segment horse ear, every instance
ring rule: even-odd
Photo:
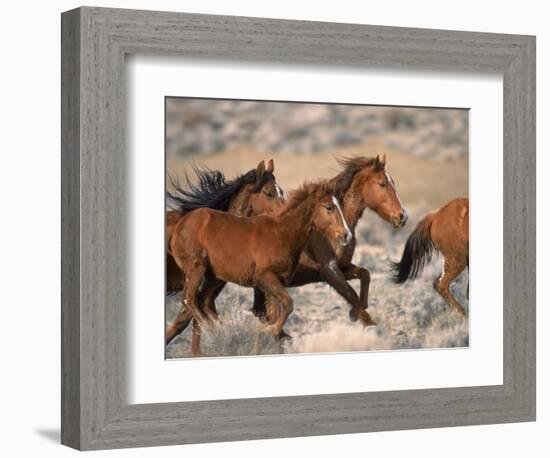
[[[274,169],[274,163],[273,159],[270,159],[268,163],[267,170],[268,172],[273,173]]]
[[[263,159],[258,165],[256,171],[256,179],[259,180],[264,173],[265,171],[265,162]]]
[[[385,154],[384,154],[381,159],[380,155],[377,155],[375,159],[375,164],[374,164],[376,169],[383,169],[385,166],[386,161],[386,157]]]

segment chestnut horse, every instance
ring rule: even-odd
[[[288,205],[277,216],[260,216],[243,218],[209,209],[202,209],[188,213],[177,223],[170,241],[171,253],[187,279],[182,297],[182,310],[167,329],[166,338],[167,343],[174,337],[173,331],[180,328],[183,322],[187,323],[194,317],[192,352],[194,356],[199,352],[200,324],[217,315],[212,297],[216,295],[227,281],[243,286],[258,288],[265,296],[272,310],[278,310],[272,316],[272,320],[267,326],[267,330],[276,338],[286,337],[283,327],[293,308],[292,299],[284,287],[293,277],[302,250],[314,232],[322,234],[326,239],[345,247],[351,240],[352,236],[341,211],[339,203],[327,182],[305,184],[291,194]]]
[[[351,321],[359,320],[365,326],[376,325],[366,310],[368,306],[368,294],[370,282],[370,274],[368,270],[352,263],[352,259],[356,245],[355,228],[365,209],[369,208],[397,228],[403,227],[407,220],[407,214],[398,196],[394,181],[385,167],[386,159],[385,155],[372,158],[358,157],[337,159],[343,168],[342,172],[328,182],[342,203],[344,217],[353,235],[351,242],[344,246],[317,235],[311,238],[305,247],[293,278],[289,286],[298,286],[325,281],[336,290],[351,306],[349,316]],[[254,314],[264,321],[269,319],[262,292],[255,289]],[[354,279],[360,279],[360,297],[347,281]]]
[[[196,184],[192,184],[186,176],[186,188],[181,186],[170,177],[170,182],[172,190],[167,192],[169,199],[179,208],[166,212],[166,240],[168,244],[175,225],[187,212],[201,208],[211,208],[241,216],[250,216],[273,213],[280,210],[285,204],[283,192],[277,183],[274,174],[274,164],[271,158],[266,169],[264,160],[260,162],[257,167],[230,181],[226,181],[225,177],[222,172],[205,169],[193,168],[198,180]],[[174,293],[182,290],[182,274],[171,254],[167,251],[166,282],[167,293]]]
[[[465,317],[466,311],[450,293],[449,286],[469,264],[469,198],[458,198],[451,201],[435,212],[429,214],[422,219],[408,238],[401,259],[398,263],[392,263],[393,281],[399,285],[419,277],[425,265],[431,261],[434,250],[438,250],[444,257],[443,271],[440,276],[435,279],[433,286],[451,308]]]

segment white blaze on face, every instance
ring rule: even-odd
[[[341,218],[343,225],[345,228],[347,232],[345,243],[345,245],[349,244],[351,241],[353,237],[353,235],[346,221],[339,203],[338,199],[334,196],[332,196],[332,201],[336,207]]]
[[[276,183],[275,182],[275,186],[278,197],[284,202],[285,200],[284,196],[283,191],[280,186]]]
[[[385,170],[385,174],[389,183],[390,183],[395,193],[395,195],[400,205],[403,209],[403,211],[406,219],[407,215],[408,217],[408,213],[407,211],[404,207],[398,193],[394,183],[393,179],[390,174],[386,171]]]

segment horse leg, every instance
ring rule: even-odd
[[[182,306],[177,316],[168,324],[165,336],[166,340],[166,344],[170,343],[173,339],[187,328],[193,318],[193,309],[185,305],[190,303],[188,299],[186,299],[188,285],[186,281],[185,275],[183,275],[183,285],[184,285],[182,293]],[[202,302],[199,294],[199,304]],[[198,307],[202,310],[202,307]]]
[[[185,282],[184,277],[182,283],[182,274],[180,269],[173,257],[170,253],[166,253],[166,289],[167,293],[174,293],[182,290]]]
[[[254,288],[254,301],[253,314],[265,323],[274,323],[277,313],[274,305],[267,311],[265,294],[258,288]],[[321,277],[318,269],[308,266],[299,265],[292,278],[291,284],[286,286],[296,287],[323,281]]]
[[[254,288],[254,305],[252,311],[253,313],[260,321],[265,322],[267,321],[266,308],[266,300],[265,296],[262,291],[258,288]]]
[[[434,289],[440,294],[450,307],[460,314],[466,316],[465,310],[453,296],[450,292],[449,287],[452,281],[463,271],[466,266],[466,262],[465,262],[453,257],[445,257],[443,271],[439,277],[434,282]]]
[[[192,342],[192,355],[197,356],[200,352],[200,327],[202,323],[207,321],[208,318],[201,309],[202,304],[198,301],[199,297],[199,288],[201,284],[205,279],[205,275],[207,270],[207,263],[205,258],[194,259],[189,269],[186,269],[186,283],[183,295],[183,304],[189,311],[193,319],[194,325],[194,330]]]
[[[346,280],[346,277],[334,261],[326,265],[322,265],[319,270],[322,278],[340,294],[352,307],[349,313],[350,320],[354,322],[359,319],[364,326],[374,326],[376,323],[362,306],[359,298],[356,292]]]
[[[193,321],[192,344],[191,353],[193,357],[197,357],[204,356],[200,349],[201,331],[200,323],[195,319]]]
[[[168,324],[166,332],[166,342],[167,344],[186,329],[193,317],[191,312],[184,304],[175,319]],[[219,294],[227,282],[217,283],[215,288],[210,289],[203,294],[199,295],[199,303],[204,303],[204,307],[200,307],[208,317],[210,321],[216,320],[218,317],[215,305],[215,299]]]
[[[258,277],[258,287],[263,292],[269,303],[267,309],[271,309],[272,305],[276,305],[279,311],[275,317],[269,317],[275,321],[267,326],[267,330],[277,339],[280,340],[289,336],[283,331],[283,327],[288,317],[293,312],[293,302],[290,296],[275,274],[269,271]],[[271,304],[272,300],[276,304]]]
[[[182,299],[184,303],[176,316],[167,326],[165,334],[166,344],[168,344],[177,336],[188,326],[192,319],[192,315],[190,310],[186,307],[184,298],[186,293],[187,283],[184,274],[183,279]]]
[[[216,321],[219,319],[215,303],[215,300],[221,292],[225,286],[227,282],[221,280],[215,279],[208,283],[205,287],[200,297],[199,301],[204,312],[208,317],[211,322]]]
[[[191,321],[193,317],[192,313],[184,305],[178,314],[174,320],[173,320],[167,325],[165,339],[166,337],[166,344],[168,344],[178,335],[185,330]]]
[[[263,323],[273,324],[276,320],[279,313],[276,309],[276,304],[270,303],[269,306],[266,302],[266,297],[264,293],[258,288],[254,288],[254,305],[252,311],[255,316]]]
[[[218,315],[215,304],[215,300],[226,284],[226,282],[216,279],[209,281],[204,287],[202,292],[199,295],[199,307],[210,322],[218,321]],[[199,320],[195,319],[193,321],[192,344],[191,352],[193,357],[204,356],[204,355],[200,349],[201,333],[201,324]]]
[[[371,280],[370,273],[367,269],[351,264],[343,270],[344,275],[347,280],[356,279],[360,279],[360,302],[363,309],[368,309],[368,300],[370,281]]]

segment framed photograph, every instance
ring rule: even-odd
[[[82,7],[62,14],[62,444],[82,450],[256,439],[526,421],[535,420],[535,37],[526,36]]]

